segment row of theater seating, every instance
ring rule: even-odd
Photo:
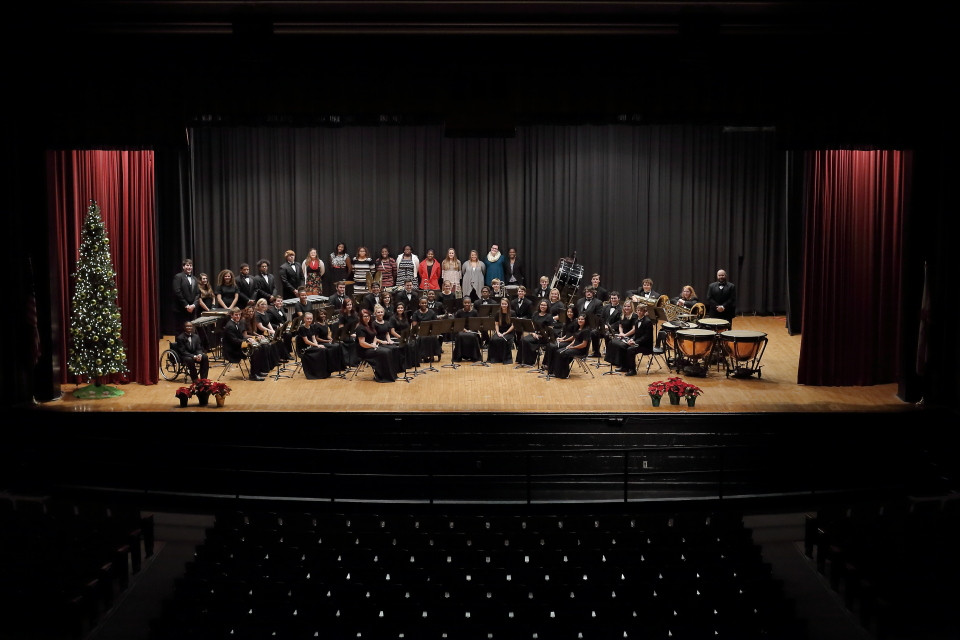
[[[80,504],[41,497],[4,495],[0,501],[0,597],[4,609],[2,638],[79,638],[96,626],[102,617],[114,604],[116,598],[129,586],[132,575],[140,571],[143,560],[153,554],[153,516],[141,517],[139,510],[113,506]]]
[[[960,599],[960,546],[960,498],[902,499],[830,505],[806,516],[805,554],[815,562],[818,570],[843,598],[847,608],[859,616],[861,624],[878,638],[905,639],[957,637],[956,606]]]
[[[233,512],[219,515],[154,625],[153,640],[200,638],[677,638],[689,637],[804,638],[804,629],[739,516],[716,514],[691,517],[614,515],[435,515],[365,513],[295,514]]]

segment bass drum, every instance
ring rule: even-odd
[[[560,263],[555,279],[555,288],[570,287],[578,287],[584,273],[583,265],[564,261]]]

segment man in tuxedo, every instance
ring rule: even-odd
[[[535,302],[545,298],[549,300],[550,286],[550,280],[546,275],[539,277],[539,285],[532,293],[531,297]]]
[[[722,269],[717,271],[717,281],[708,285],[706,305],[708,317],[724,319],[732,323],[736,310],[736,288],[734,284],[728,281],[726,271]]]
[[[512,316],[516,318],[525,318],[529,319],[533,317],[533,313],[534,305],[531,299],[526,297],[526,290],[524,286],[519,286],[518,291],[517,298],[510,303],[511,311]]]
[[[363,296],[361,304],[361,308],[364,308],[373,313],[374,307],[378,304],[381,291],[381,285],[379,281],[374,280],[371,285],[370,291]],[[339,284],[338,286],[338,295],[345,297],[345,292],[341,292]]]
[[[605,331],[604,341],[605,345],[609,342],[610,336],[613,332],[612,327],[620,321],[622,310],[620,304],[620,296],[618,291],[612,291],[609,295],[609,304],[601,307],[601,318],[599,326],[604,327]],[[593,353],[596,354],[600,352],[600,340],[602,331],[598,330],[593,331],[591,336],[592,342]]]
[[[182,262],[182,271],[174,276],[172,289],[175,305],[175,312],[178,326],[182,326],[185,322],[193,320],[197,314],[197,302],[199,298],[199,286],[197,278],[193,274],[193,264],[191,259],[185,258]]]
[[[230,310],[230,317],[223,325],[221,342],[224,358],[229,362],[238,362],[247,358],[243,353],[243,345],[247,337],[248,328],[241,318],[241,310],[233,306]],[[266,378],[251,369],[250,379],[256,381],[262,381]],[[252,326],[248,332],[253,333]]]
[[[517,249],[512,247],[508,249],[508,258],[504,266],[504,283],[508,286],[525,286],[525,276],[524,265],[518,258]]]
[[[335,310],[339,311],[343,306],[344,302],[347,298],[344,281],[340,281],[335,284],[336,290],[334,294],[329,297],[327,304],[332,306]],[[366,295],[364,299],[364,304],[367,304]],[[373,311],[372,305],[368,310]]]
[[[282,291],[283,299],[297,298],[297,290],[305,284],[305,277],[301,265],[296,262],[296,253],[292,250],[285,251],[285,262],[280,268],[280,278],[282,285]]]
[[[257,262],[258,274],[254,279],[255,289],[255,295],[250,298],[255,301],[261,298],[269,300],[271,296],[277,295],[277,277],[270,273],[270,263],[267,259],[262,259]],[[294,292],[293,298],[298,297]]]
[[[588,320],[588,324],[595,327],[598,323],[603,304],[595,297],[595,290],[592,286],[588,286],[584,292],[584,296],[578,300],[575,306],[577,315],[584,315]],[[593,355],[599,357],[599,344],[597,341]]]
[[[404,288],[401,292],[397,294],[397,301],[402,301],[405,305],[406,309],[415,309],[419,307],[419,296],[413,287],[413,281],[408,279],[404,283]]]
[[[246,306],[248,301],[258,299],[257,292],[256,278],[251,273],[251,266],[247,263],[240,264],[240,271],[236,283],[238,288],[239,298],[237,304],[241,308]]]
[[[196,332],[192,322],[188,321],[183,324],[183,332],[178,335],[175,340],[175,347],[177,352],[188,371],[192,381],[196,382],[198,378],[207,378],[209,371],[209,359],[202,346],[200,338]]]

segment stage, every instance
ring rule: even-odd
[[[556,414],[664,418],[686,414],[717,413],[721,414],[819,412],[908,412],[918,407],[898,399],[896,383],[864,387],[813,387],[796,384],[801,337],[788,335],[783,316],[742,316],[734,319],[733,330],[764,332],[768,340],[756,373],[746,377],[727,377],[723,364],[709,366],[704,377],[672,372],[661,359],[647,371],[647,357],[641,361],[637,376],[607,375],[611,365],[595,358],[586,359],[594,377],[574,367],[569,379],[547,379],[530,369],[500,364],[483,366],[463,361],[458,368],[450,368],[451,346],[446,344],[441,361],[409,371],[410,382],[401,380],[389,385],[375,383],[370,369],[351,379],[307,380],[300,371],[291,378],[270,376],[263,383],[241,379],[236,367],[221,379],[233,388],[223,408],[201,407],[195,397],[182,409],[173,392],[185,383],[182,376],[174,382],[161,379],[157,385],[116,385],[125,392],[121,397],[95,400],[77,400],[72,393],[76,385],[63,385],[60,399],[36,405],[38,409],[54,412],[201,412],[206,420],[219,413],[254,412],[299,412],[345,414],[337,419],[350,424],[361,413],[409,416],[418,413],[489,414]],[[695,406],[671,406],[665,397],[659,407],[653,407],[646,390],[649,383],[676,375],[704,389]],[[223,368],[213,362],[209,376],[216,380]],[[169,335],[161,341],[159,351],[168,347]]]

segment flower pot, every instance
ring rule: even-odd
[[[694,407],[696,402],[696,396],[688,396],[686,397],[687,405],[690,407]]]
[[[668,392],[669,397],[671,405],[680,405],[680,395],[675,392]]]
[[[189,397],[185,396],[179,396],[178,398],[180,403],[180,407],[185,407],[187,406],[189,401]]]
[[[217,407],[223,407],[225,402],[225,396],[223,395],[216,395],[215,398]]]
[[[662,396],[650,395],[652,406],[656,407],[660,407],[661,397]]]
[[[209,393],[202,392],[198,392],[197,394],[198,401],[200,406],[207,406],[209,399]]]

